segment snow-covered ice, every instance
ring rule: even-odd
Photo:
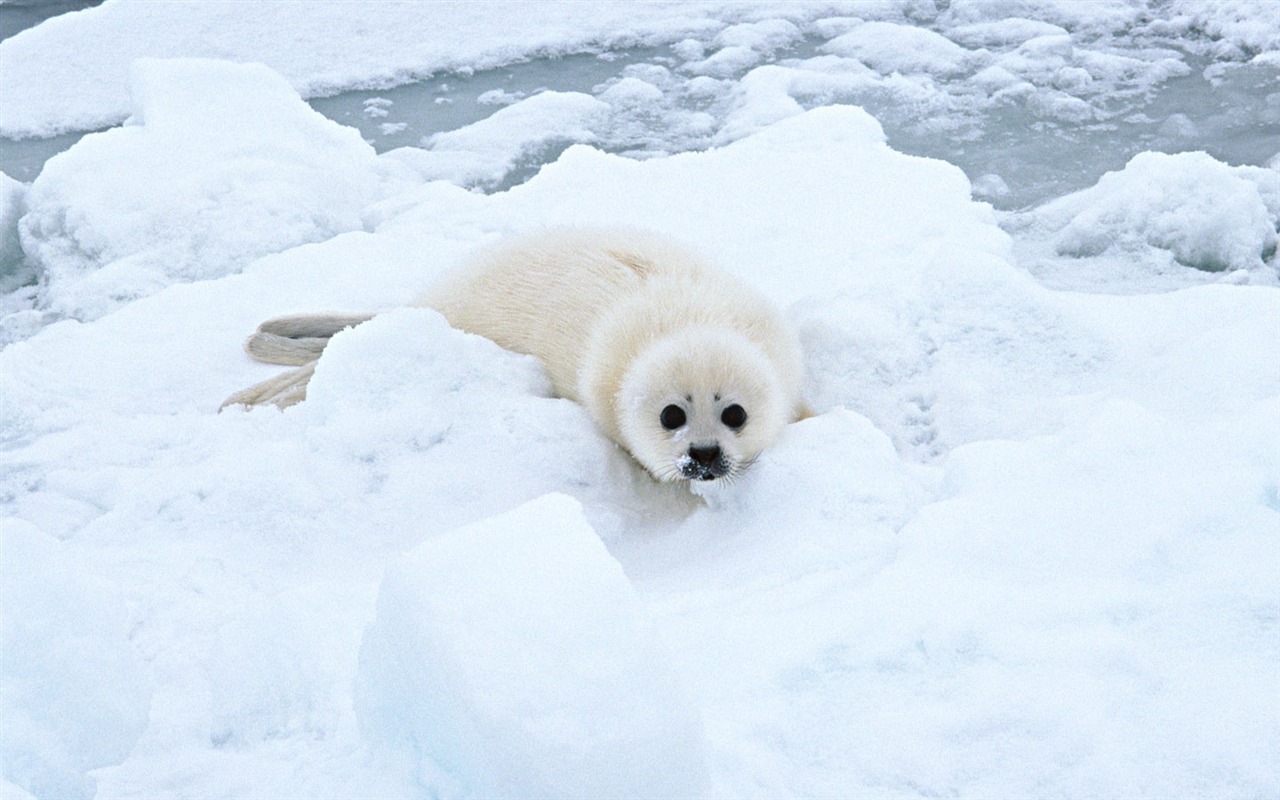
[[[39,797],[92,796],[94,783],[86,773],[91,769],[120,763],[127,757],[148,723],[151,692],[149,672],[129,639],[129,617],[121,590],[100,578],[92,561],[28,523],[9,518],[0,532],[3,560],[0,565],[4,649],[0,664],[4,682],[0,712],[6,729],[0,746],[6,781],[14,781]]]
[[[978,115],[1013,109],[1045,123],[1116,125],[1202,58],[1217,60],[1205,80],[1267,67],[1280,51],[1274,8],[1256,3],[873,3],[541,4],[513,25],[512,5],[292,3],[107,3],[0,42],[3,132],[28,134],[111,125],[50,160],[32,184],[0,179],[3,345],[0,355],[0,795],[5,797],[1000,796],[1262,797],[1280,795],[1280,175],[1275,150],[1248,166],[1192,149],[1099,160],[1096,184],[1024,211],[998,211],[973,197],[1019,192],[994,168],[973,184],[956,164],[901,153],[888,127],[961,141]],[[798,330],[813,417],[795,424],[736,484],[689,489],[655,483],[551,387],[536,362],[404,305],[477,248],[512,232],[560,223],[639,225],[683,239],[775,299]],[[475,120],[385,153],[307,106],[302,95],[640,44],[669,50],[582,90],[488,87]],[[264,317],[312,310],[385,312],[333,339],[300,406],[216,413],[225,396],[278,370],[246,359],[239,343]],[[360,99],[361,125],[400,125],[400,94]],[[1170,136],[1195,122],[1162,118]]]
[[[238,65],[220,61],[143,59],[134,63],[130,82],[134,105],[130,124],[94,134],[50,161],[26,194],[26,212],[18,225],[25,250],[45,278],[45,307],[56,313],[91,319],[174,282],[216,277],[236,270],[256,257],[361,228],[360,210],[390,194],[398,173],[393,162],[381,161],[359,135],[309,109],[279,76],[260,65]]]
[[[1124,282],[1130,287],[1175,286],[1195,282],[1196,271],[1223,273],[1228,280],[1276,282],[1275,262],[1280,214],[1280,171],[1273,167],[1229,166],[1201,152],[1169,154],[1146,152],[1135,156],[1123,169],[1105,174],[1094,186],[1009,218],[1009,227],[1018,233],[1023,260],[1046,282],[1060,286],[1103,287],[1116,292]],[[1115,259],[1125,259],[1129,269],[1117,274]]]
[[[467,795],[602,798],[698,796],[706,783],[700,719],[664,663],[645,612],[617,561],[610,556],[572,498],[551,493],[509,512],[428,541],[391,563],[381,585],[376,619],[364,638],[357,681],[357,713],[370,738],[391,750],[403,747],[422,780],[457,782],[457,791]]]
[[[1276,219],[1280,218],[1280,171],[1256,167],[1229,167],[1201,152],[1176,154],[1144,153],[1137,156],[1121,171],[1106,174],[1094,187],[1044,205],[1034,216],[1054,233],[1057,253],[1077,257],[1103,255],[1114,248],[1140,252],[1146,245],[1166,252],[1179,264],[1207,271],[1259,270],[1275,253],[1277,245]]]

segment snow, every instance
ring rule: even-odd
[[[1132,159],[1122,172],[1106,174],[1095,187],[1043,206],[1038,215],[1047,225],[1058,228],[1057,245],[1059,253],[1075,256],[1097,255],[1111,248],[1147,244],[1170,253],[1181,264],[1208,271],[1261,269],[1277,248],[1276,218],[1280,218],[1280,173],[1263,168],[1226,166],[1203,153],[1162,154],[1146,152]]]
[[[920,72],[946,74],[963,71],[966,54],[965,49],[943,36],[926,29],[886,22],[871,21],[828,41],[821,49],[842,56],[855,58],[884,72]]]
[[[120,590],[96,576],[94,564],[74,550],[52,539],[29,523],[9,519],[0,534],[3,609],[3,654],[0,666],[5,681],[0,700],[5,732],[0,748],[7,781],[14,781],[39,797],[93,797],[95,785],[87,770],[122,762],[148,723],[151,688],[148,671],[129,641],[128,616]]]
[[[779,49],[793,45],[802,38],[801,30],[787,20],[767,20],[757,23],[734,25],[720,32],[711,43],[717,50],[707,58],[701,58],[701,47],[694,58],[683,68],[692,74],[723,78],[731,76],[756,65]]]
[[[995,171],[972,183],[955,164],[900,153],[878,110],[849,104],[865,90],[955,116],[1006,91],[1081,117],[1108,113],[1105,94],[1186,65],[1167,50],[1108,52],[1107,36],[1142,25],[1174,35],[1216,23],[1245,59],[1268,42],[1255,4],[1175,5],[1161,22],[1129,3],[776,4],[613,5],[575,20],[571,5],[551,4],[521,29],[502,6],[433,5],[434,17],[324,3],[308,18],[289,4],[184,6],[112,2],[49,22],[3,42],[6,132],[131,121],[85,138],[49,163],[33,184],[0,184],[5,249],[34,259],[42,281],[5,295],[7,341],[0,353],[1,796],[12,797],[960,796],[1273,796],[1280,793],[1280,282],[1277,267],[1278,166],[1240,166],[1200,153],[1142,153],[1086,190],[1025,211],[999,213],[973,197],[1011,190]],[[477,248],[511,233],[563,223],[638,225],[682,239],[775,300],[801,336],[811,417],[795,424],[732,486],[657,485],[572,402],[554,397],[537,362],[453,329],[433,310],[403,307]],[[298,94],[457,66],[471,68],[620,41],[679,42],[668,64],[632,64],[591,92],[499,92],[486,120],[380,156],[356,132],[312,113]],[[318,365],[307,401],[288,410],[216,411],[225,396],[279,371],[245,358],[239,343],[265,317],[317,310],[384,313],[336,336]],[[896,76],[869,66],[876,32],[914,44]],[[134,59],[143,21],[168,59]],[[831,50],[775,59],[800,34]],[[691,66],[725,52],[742,63],[719,74]],[[603,151],[622,140],[646,143],[643,160]],[[87,62],[109,77],[92,86],[67,77]],[[676,132],[665,138],[638,124],[647,112]]]
[[[462,794],[482,796],[544,796],[589,798],[698,796],[706,782],[700,721],[665,665],[644,610],[618,562],[609,555],[573,498],[552,493],[511,511],[426,542],[390,564],[379,593],[377,617],[363,640],[357,686],[357,712],[371,739],[407,749],[423,779],[448,775]]]
[[[1046,251],[1071,257],[1071,268],[1084,273],[1100,260],[1100,271],[1110,271],[1115,257],[1127,258],[1151,275],[1178,275],[1182,266],[1210,272],[1225,272],[1243,281],[1276,282],[1275,270],[1267,265],[1274,260],[1278,242],[1276,221],[1280,218],[1280,171],[1270,168],[1225,165],[1202,152],[1168,154],[1148,152],[1136,156],[1121,170],[1108,173],[1093,187],[1050,202],[1021,216],[1026,246],[1036,248],[1037,257],[1059,269],[1063,264],[1046,257]]]
[[[1046,36],[1065,35],[1069,32],[1060,26],[1044,21],[1019,17],[1006,17],[1001,19],[958,25],[949,31],[950,38],[957,43],[970,47],[1000,47],[1014,46],[1038,37]]]
[[[1216,39],[1212,47],[1214,54],[1220,58],[1261,58],[1280,49],[1280,8],[1268,3],[1256,4],[1241,0],[1227,0],[1209,6],[1189,0],[1175,0],[1170,9],[1170,25],[1203,30]]]
[[[23,248],[46,278],[44,306],[53,313],[92,319],[171,283],[217,277],[236,271],[257,257],[361,227],[360,211],[397,186],[395,164],[381,160],[355,132],[330,121],[307,107],[281,78],[264,67],[198,59],[162,61],[143,59],[134,64],[130,87],[135,102],[131,124],[92,135],[50,161],[26,194],[27,211],[20,223]]]
[[[102,6],[60,16],[0,43],[7,103],[0,111],[0,136],[28,137],[99,128],[125,120],[130,110],[127,73],[136,57],[205,57],[265,63],[320,108],[345,115],[348,95],[395,91],[398,119],[351,119],[380,151],[416,144],[424,137],[447,132],[485,117],[497,97],[507,104],[545,90],[590,93],[613,108],[591,120],[588,140],[605,151],[652,157],[728,143],[759,128],[741,123],[740,82],[745,76],[780,89],[772,120],[790,103],[792,113],[835,102],[855,103],[875,113],[899,149],[953,161],[974,177],[998,173],[1012,191],[991,197],[998,207],[1016,209],[1083,187],[1144,149],[1205,149],[1229,163],[1262,163],[1275,151],[1264,132],[1275,127],[1274,103],[1264,101],[1276,74],[1275,11],[1271,3],[949,3],[886,2],[648,3],[597,2],[586,15],[580,3],[434,3],[383,3],[376,15],[336,0],[270,3],[247,11],[231,0],[192,4],[158,0],[142,4],[108,0]],[[1201,81],[1205,95],[1196,105],[1198,125],[1170,138],[1161,123],[1184,108],[1162,102],[1174,85],[1180,98],[1196,92]],[[601,96],[614,81],[639,77],[662,91],[662,100],[630,104]],[[57,148],[58,140],[28,140],[15,144],[7,172],[30,180],[43,147]],[[518,159],[510,180],[484,182],[484,189],[502,188],[529,177],[528,165]],[[1072,167],[1081,159],[1099,166],[1087,175]],[[632,73],[635,68],[666,71],[662,79]],[[783,86],[773,70],[793,71]]]
[[[445,180],[470,188],[492,189],[497,187],[518,164],[535,160],[549,148],[574,143],[589,143],[597,139],[591,129],[610,112],[608,104],[583,93],[546,91],[506,106],[483,120],[455,130],[434,135],[422,143],[423,148],[400,148],[389,155],[411,166],[426,180]]]
[[[296,0],[246,5],[238,0],[211,0],[199,3],[108,0],[100,6],[57,17],[0,43],[6,102],[0,109],[0,136],[47,136],[70,130],[91,130],[121,122],[130,111],[126,77],[131,63],[138,58],[210,57],[239,62],[261,62],[280,74],[303,96],[325,95],[352,86],[394,86],[441,71],[486,69],[538,55],[549,56],[620,46],[681,41],[692,34],[713,33],[727,28],[726,18],[749,22],[756,17],[774,27],[792,17],[802,20],[823,16],[835,3],[796,4],[782,0],[751,4],[727,0],[693,5],[676,0],[647,3],[639,14],[632,3],[616,0],[593,3],[590,15],[574,0],[555,0],[531,5],[513,0],[477,5],[456,1],[432,3],[428,13],[413,0],[386,2],[372,15],[362,6],[338,0]],[[757,39],[765,42],[772,29],[765,29]]]

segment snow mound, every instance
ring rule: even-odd
[[[1146,244],[1167,252],[1180,264],[1205,271],[1258,270],[1275,257],[1280,219],[1280,172],[1265,168],[1228,166],[1201,152],[1170,154],[1147,152],[1135,156],[1121,171],[1105,174],[1095,186],[1047,204],[1033,214],[1035,220],[1052,233],[1058,254],[1079,257],[1097,256],[1114,249],[1136,251]]]
[[[792,45],[802,37],[800,29],[786,20],[775,19],[734,25],[720,32],[711,43],[717,50],[707,58],[691,61],[683,66],[683,70],[692,74],[721,78],[725,78],[756,65],[779,49]],[[701,44],[696,44],[687,50],[691,54],[701,55],[703,50]]]
[[[512,511],[428,541],[389,565],[379,593],[377,617],[362,646],[356,710],[369,738],[385,746],[407,747],[420,762],[414,765],[425,778],[451,777],[462,796],[579,797],[688,797],[698,795],[706,778],[700,722],[668,670],[644,612],[619,564],[607,553],[574,499],[558,494],[541,497]]]
[[[1011,47],[1040,36],[1067,34],[1065,29],[1049,22],[1021,17],[1006,17],[1004,18],[958,25],[948,29],[947,33],[951,40],[966,46],[979,47]]]
[[[438,313],[427,309],[405,308],[384,313],[369,322],[335,337],[318,365],[305,402],[292,413],[311,428],[312,445],[327,456],[337,458],[411,504],[401,513],[430,514],[439,525],[459,525],[567,484],[601,490],[610,478],[598,470],[602,462],[627,472],[630,459],[598,432],[580,405],[550,397],[550,386],[536,359],[507,352],[489,340],[452,329]],[[458,493],[444,508],[432,508],[414,486],[452,485]],[[508,495],[496,498],[489,486],[505,486]]]
[[[333,123],[308,107],[281,77],[262,66],[192,59],[136,61],[130,83],[134,107],[131,124],[87,137],[49,162],[26,194],[27,212],[20,222],[23,247],[44,272],[43,307],[62,314],[91,319],[176,282],[208,279],[235,272],[256,257],[361,228],[360,210],[386,194],[398,173],[351,129]]]
[[[855,58],[883,72],[953,74],[964,70],[968,53],[964,48],[942,35],[923,28],[886,22],[870,21],[828,41],[821,49],[841,56]]]
[[[351,410],[361,414],[375,414],[395,407],[404,394],[418,394],[437,398],[451,394],[475,393],[493,395],[516,393],[548,397],[552,390],[535,358],[507,352],[486,338],[465,334],[449,327],[441,315],[430,309],[405,308],[379,314],[375,319],[335,336],[326,351],[308,388],[308,411],[323,417]]]
[[[864,416],[844,408],[837,408],[789,427],[781,439],[733,486],[690,486],[706,502],[681,525],[681,562],[701,565],[687,575],[702,587],[732,587],[841,568],[873,573],[891,561],[896,533],[924,499],[922,488],[899,457],[891,440]],[[685,571],[676,564],[666,564],[663,569]],[[713,570],[704,569],[708,558],[717,565]],[[770,658],[762,652],[759,657],[762,664]],[[621,547],[645,545],[632,542]]]
[[[1213,41],[1211,51],[1219,58],[1246,58],[1263,54],[1275,55],[1280,48],[1280,6],[1274,3],[1259,3],[1246,0],[1224,0],[1211,4],[1200,3],[1195,0],[1175,0],[1161,16],[1167,18],[1167,24],[1193,30],[1201,30],[1210,35]]]
[[[896,264],[904,279],[894,284],[881,279],[862,290],[851,288],[808,300],[792,311],[811,372],[810,399],[816,409],[846,406],[866,415],[893,440],[899,451],[927,463],[963,443],[989,437],[1022,437],[1054,429],[1060,422],[1066,396],[1092,386],[1111,360],[1108,343],[1075,322],[1062,301],[1000,260],[946,244],[908,255]]]
[[[4,778],[40,797],[91,798],[96,783],[87,771],[124,761],[148,724],[152,689],[148,672],[129,641],[130,621],[118,589],[101,580],[93,564],[27,522],[8,517],[0,528],[0,592],[3,614],[0,672],[3,676],[0,710],[5,730],[0,742]]]

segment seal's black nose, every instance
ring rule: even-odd
[[[721,458],[721,449],[716,444],[708,447],[691,446],[688,452],[691,459],[698,464],[708,468]]]

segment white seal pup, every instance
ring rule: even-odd
[[[750,465],[788,423],[806,415],[801,398],[802,366],[798,341],[781,317],[761,295],[688,250],[656,234],[630,230],[557,228],[515,238],[483,252],[428,292],[415,304],[438,310],[454,328],[487,337],[507,349],[539,358],[558,395],[582,403],[598,426],[656,478],[663,481],[732,479]],[[304,398],[306,384],[329,336],[372,315],[305,315],[268,320],[246,343],[246,351],[259,360],[302,367],[232,396],[224,405],[292,404]]]

